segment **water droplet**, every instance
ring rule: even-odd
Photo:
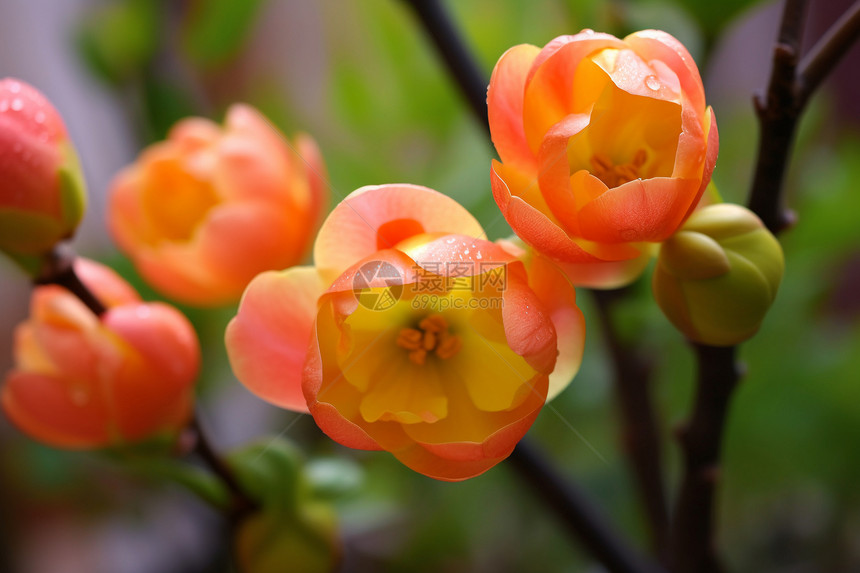
[[[650,89],[656,91],[660,89],[661,85],[660,81],[655,75],[650,75],[645,78],[645,85]]]
[[[34,118],[35,122],[40,124],[44,122],[46,118],[45,113],[41,111],[39,111],[35,114]]]
[[[9,88],[12,93],[16,93],[20,92],[21,86],[19,82],[12,82],[9,86]]]
[[[448,244],[453,244],[456,240],[456,239],[452,237],[452,238],[447,239],[446,242]]]
[[[0,102],[0,113],[6,112],[8,110],[9,104],[8,100],[3,100],[1,101]]]
[[[482,258],[482,254],[479,250],[476,254],[476,258],[477,260],[481,260]]]
[[[471,252],[470,251],[467,247],[467,249],[465,249],[464,254],[467,255]]]
[[[593,29],[587,28],[586,28],[582,30],[581,33],[586,34],[593,34],[595,33]]]
[[[21,111],[23,108],[23,101],[19,98],[17,98],[12,101],[11,105],[11,109],[14,111]]]

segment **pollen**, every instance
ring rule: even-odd
[[[416,364],[421,365],[425,363],[429,353],[434,353],[441,359],[448,359],[456,355],[462,348],[462,341],[460,337],[449,332],[449,325],[441,314],[435,314],[426,317],[420,321],[417,328],[403,328],[400,332],[396,342],[397,346],[408,350],[409,359]]]
[[[611,189],[633,180],[640,178],[640,171],[647,160],[647,152],[643,149],[638,149],[634,155],[633,159],[628,163],[615,165],[606,153],[598,153],[591,157],[591,161],[593,169],[592,174],[601,180]]]

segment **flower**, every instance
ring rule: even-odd
[[[560,392],[577,371],[583,350],[584,322],[569,280],[544,258],[519,259],[515,247],[480,239],[484,231],[464,208],[436,191],[410,184],[359,188],[334,209],[322,227],[315,245],[315,266],[261,274],[249,286],[226,335],[229,359],[237,378],[259,397],[285,408],[311,413],[319,427],[338,443],[358,449],[387,450],[412,469],[436,479],[457,481],[483,473],[508,455],[533,422],[546,400]]]
[[[247,283],[259,272],[296,265],[305,256],[325,204],[324,165],[315,143],[307,135],[299,135],[291,146],[255,109],[239,103],[229,108],[223,129],[204,118],[187,118],[174,125],[166,140],[145,149],[136,162],[122,171],[112,183],[109,211],[109,225],[114,238],[149,283],[164,294],[182,302],[201,306],[225,304],[238,300]]]
[[[38,441],[60,448],[94,448],[140,440],[161,432],[181,428],[189,418],[193,394],[193,384],[199,369],[200,356],[197,338],[188,320],[173,308],[161,303],[143,303],[131,287],[110,269],[89,260],[77,259],[73,266],[83,282],[108,309],[103,315],[97,316],[69,291],[57,285],[39,286],[33,293],[30,319],[18,326],[15,335],[15,367],[6,377],[0,396],[0,402],[8,418],[22,431]]]
[[[710,180],[718,152],[718,135],[713,110],[706,106],[702,83],[695,63],[682,44],[665,32],[650,30],[637,32],[622,39],[586,30],[576,35],[558,37],[541,49],[531,45],[518,45],[508,50],[496,64],[488,90],[489,119],[493,141],[502,162],[494,161],[491,175],[494,197],[510,226],[527,244],[564,265],[574,283],[599,287],[617,287],[635,278],[647,263],[651,243],[659,243],[673,234],[696,206]]]
[[[15,257],[39,256],[51,250],[56,243],[72,236],[82,217],[86,201],[86,192],[76,154],[60,115],[48,100],[32,86],[13,78],[0,79],[0,249]]]
[[[784,256],[779,242],[755,214],[742,206],[730,204],[717,204],[700,209],[689,218],[680,231],[663,243],[652,280],[652,287],[657,303],[672,323],[691,340],[712,346],[730,346],[742,342],[755,334],[774,300],[784,272]]]

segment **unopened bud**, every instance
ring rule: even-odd
[[[774,300],[784,271],[784,258],[780,244],[755,214],[742,206],[724,203],[706,207],[693,214],[678,232],[663,243],[653,277],[652,286],[656,301],[670,321],[692,341],[715,346],[728,346],[740,343],[754,335]]]

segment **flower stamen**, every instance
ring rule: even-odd
[[[396,345],[407,350],[409,358],[414,364],[423,365],[426,361],[428,353],[435,352],[438,357],[444,360],[453,357],[461,350],[463,345],[460,337],[450,333],[448,323],[441,314],[435,314],[422,319],[419,324],[419,328],[403,328],[398,335]]]
[[[613,164],[611,159],[606,153],[597,153],[590,159],[593,167],[592,174],[601,180],[611,189],[633,180],[640,178],[640,170],[644,165],[647,160],[647,152],[643,149],[638,149],[629,163],[616,165]]]

